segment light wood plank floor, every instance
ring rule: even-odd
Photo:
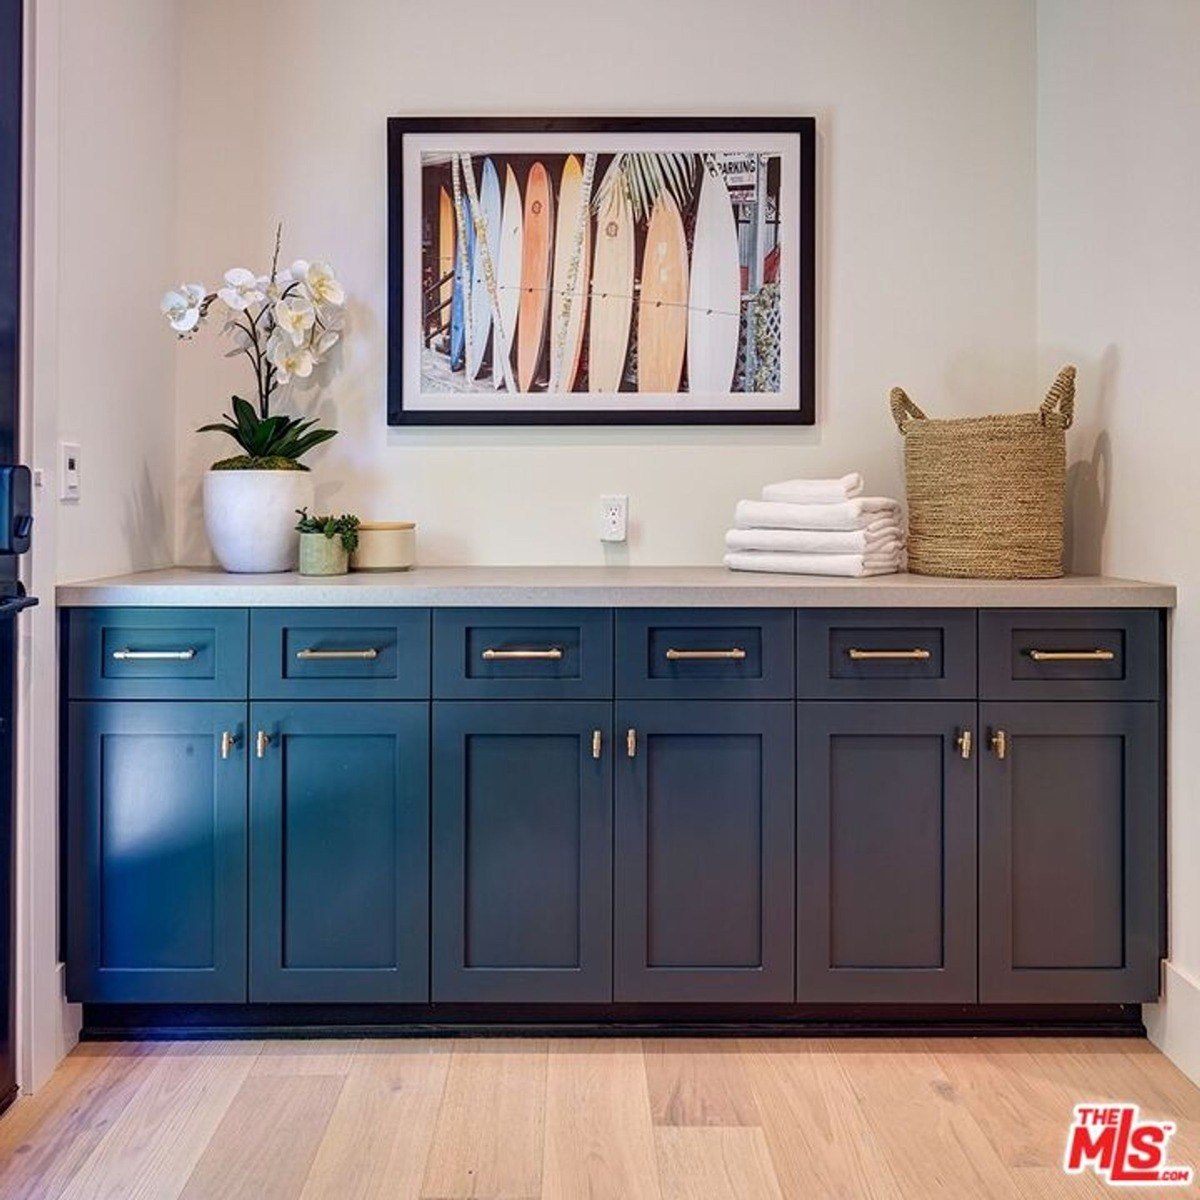
[[[1085,1100],[1136,1101],[1146,1116],[1177,1122],[1171,1161],[1200,1167],[1200,1092],[1147,1042],[1133,1039],[541,1040],[477,1039],[101,1044],[79,1046],[38,1096],[20,1100],[0,1122],[0,1198],[7,1199],[369,1200],[903,1200],[1031,1200],[1112,1195],[1097,1179],[1062,1175],[1061,1154],[1073,1103]]]

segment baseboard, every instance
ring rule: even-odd
[[[1144,1006],[1144,1019],[1149,1039],[1194,1082],[1200,1085],[1200,981],[1166,959],[1163,963],[1162,994],[1159,1003]]]
[[[436,1037],[773,1036],[822,1037],[853,1036],[1145,1036],[1139,1005],[816,1005],[812,1006],[624,1005],[591,1006],[575,1005],[260,1005],[85,1005],[83,1040],[168,1040],[222,1038]]]

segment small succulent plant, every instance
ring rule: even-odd
[[[295,510],[300,518],[295,527],[299,533],[322,534],[329,539],[339,536],[342,544],[347,553],[353,553],[359,544],[358,529],[361,521],[356,515],[350,514],[318,516],[309,514],[306,508]]]

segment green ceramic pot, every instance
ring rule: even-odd
[[[300,533],[299,573],[308,576],[329,576],[347,574],[349,567],[349,555],[343,546],[340,536],[328,537],[319,533]]]

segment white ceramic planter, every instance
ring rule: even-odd
[[[296,568],[299,536],[295,529],[297,509],[314,506],[314,487],[312,473],[304,471],[242,470],[210,471],[204,477],[203,501],[206,530],[213,550],[223,569],[232,573],[270,573],[290,571]]]

